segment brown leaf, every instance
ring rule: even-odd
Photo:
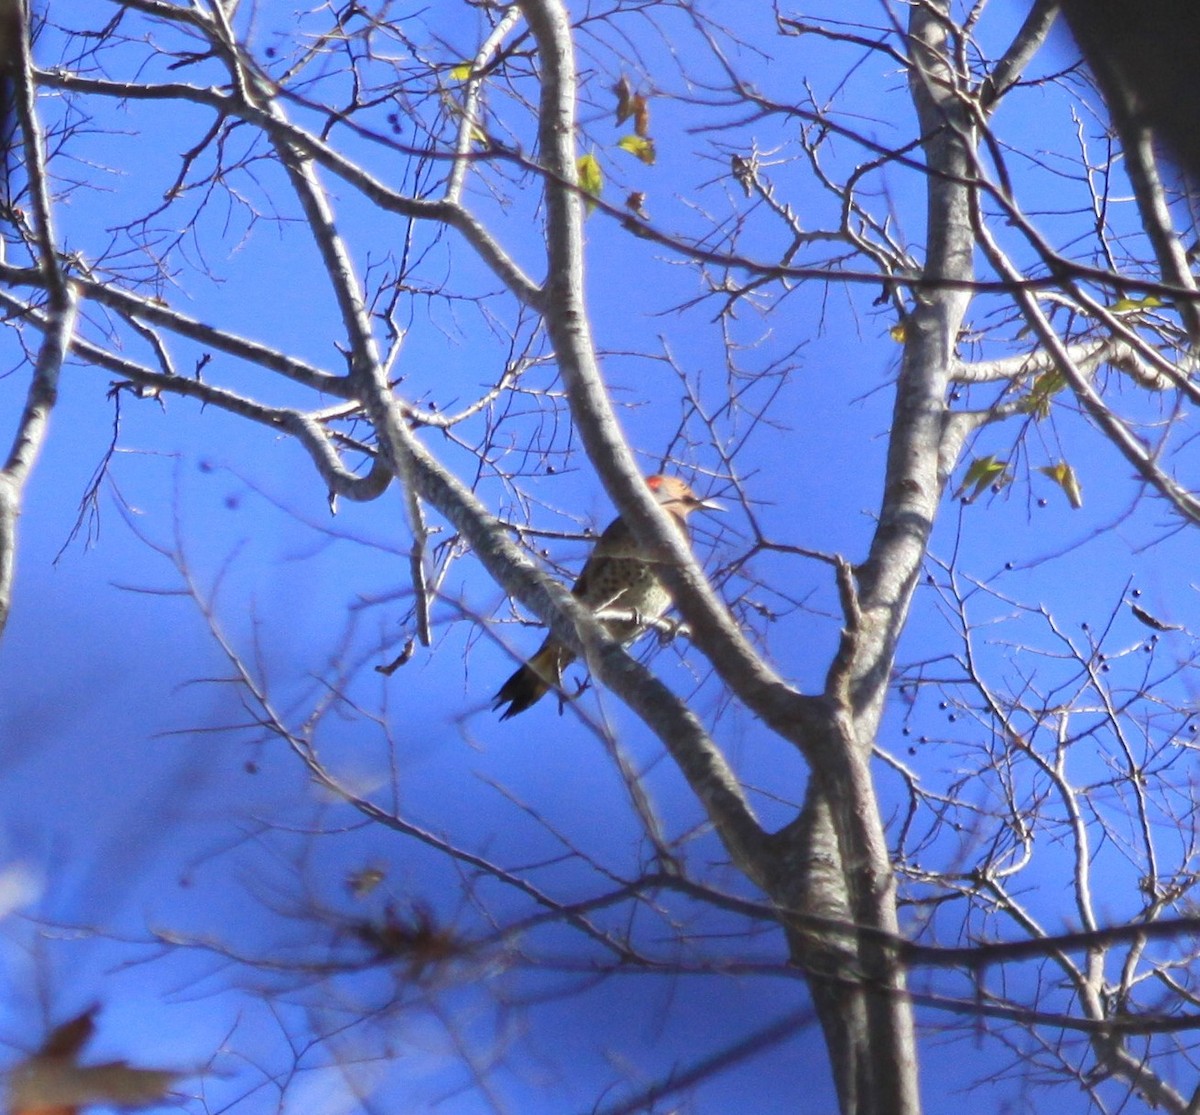
[[[639,191],[634,191],[629,194],[625,201],[625,207],[644,219],[648,219],[648,215],[645,209],[646,193]]]
[[[140,1106],[162,1102],[172,1085],[185,1074],[169,1070],[132,1068],[123,1060],[82,1067],[68,1057],[36,1055],[15,1067],[10,1074],[9,1101],[11,1115],[28,1115],[97,1104],[112,1106]]]
[[[161,1103],[174,1082],[191,1073],[159,1069],[133,1068],[124,1060],[91,1065],[80,1065],[77,1058],[93,1035],[99,1006],[95,1004],[79,1015],[52,1030],[37,1053],[16,1064],[9,1073],[7,1115],[78,1115],[79,1109],[94,1105],[122,1107],[143,1106]]]
[[[622,75],[616,84],[612,87],[612,92],[617,96],[616,123],[619,126],[633,114],[632,102],[633,98],[632,87],[627,76]]]
[[[1162,632],[1184,630],[1183,625],[1170,624],[1158,619],[1134,603],[1130,603],[1131,612],[1140,622],[1154,630]]]
[[[649,138],[649,109],[648,100],[643,94],[637,94],[632,98],[630,105],[634,123],[634,129],[637,136],[644,138]]]
[[[371,865],[352,872],[347,876],[346,883],[347,888],[353,897],[361,899],[370,895],[383,880],[386,874],[383,868],[375,865]]]
[[[751,198],[756,175],[755,159],[747,158],[735,153],[731,156],[731,170],[734,177],[741,187],[746,197]]]
[[[360,921],[353,924],[351,932],[381,960],[394,960],[404,963],[409,979],[418,980],[429,969],[465,955],[470,945],[449,928],[438,924],[431,910],[420,902],[415,902],[407,915],[397,912],[389,903],[380,921]]]
[[[95,1017],[99,1009],[99,1004],[94,1004],[78,1016],[54,1028],[45,1039],[39,1051],[39,1057],[74,1057],[81,1051],[93,1035],[95,1030]]]

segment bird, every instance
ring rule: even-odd
[[[603,621],[609,637],[627,645],[664,614],[672,602],[669,594],[625,521],[619,516],[602,532],[571,591],[592,612],[615,610],[629,613],[629,618],[615,618]],[[506,720],[527,710],[552,688],[560,687],[563,670],[575,659],[575,652],[550,634],[537,652],[510,676],[494,697],[493,711],[503,710],[499,719]],[[687,518],[695,510],[723,511],[721,504],[698,497],[687,483],[677,476],[654,474],[645,480],[658,502],[672,518],[683,537],[688,538]]]

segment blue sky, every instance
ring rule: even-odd
[[[382,1067],[384,1097],[413,1109],[469,1113],[497,1108],[471,1074],[490,1075],[511,1111],[583,1110],[607,1088],[644,1083],[804,1004],[802,988],[789,977],[615,976],[592,986],[589,971],[529,972],[516,945],[459,964],[445,985],[406,987],[387,970],[317,982],[293,966],[352,951],[354,924],[418,900],[466,934],[530,915],[529,902],[411,841],[370,825],[314,788],[295,756],[264,734],[177,568],[154,545],[183,560],[220,630],[268,683],[277,708],[298,724],[354,666],[318,737],[323,755],[348,782],[462,848],[527,872],[564,902],[588,896],[650,855],[608,756],[586,727],[546,705],[504,726],[487,710],[492,692],[541,634],[524,624],[475,625],[511,612],[468,557],[450,565],[434,643],[387,680],[372,671],[407,639],[406,533],[398,494],[330,514],[319,478],[294,442],[187,400],[123,400],[120,451],[86,531],[68,543],[82,495],[112,433],[107,372],[72,366],[26,501],[15,608],[0,649],[0,864],[20,868],[38,895],[0,923],[0,964],[14,993],[0,1009],[0,1033],[14,1052],[35,1046],[45,1026],[100,1000],[105,1008],[95,1055],[213,1070],[200,1085],[212,1110],[354,1110],[343,1073],[325,1058]],[[1152,612],[1189,630],[1164,634],[1153,656],[1164,673],[1193,654],[1195,542],[1134,488],[1117,455],[1068,408],[1028,436],[1015,485],[960,509],[948,498],[932,554],[995,588],[972,599],[987,666],[1016,687],[1026,666],[1049,690],[1060,682],[1040,604],[1076,637],[1115,616],[1107,647],[1132,650],[1118,667],[1136,679],[1148,634],[1123,605],[1130,586]],[[872,289],[802,285],[727,323],[742,370],[789,369],[767,423],[751,430],[738,459],[767,535],[781,542],[860,558],[873,523],[899,350]],[[586,226],[597,341],[631,441],[652,469],[669,448],[704,479],[718,463],[698,421],[674,439],[684,405],[677,367],[714,408],[732,383],[714,301],[679,309],[704,289],[697,270],[597,215]],[[182,271],[171,304],[338,372],[336,313],[280,175],[261,163],[237,185],[263,218],[220,198],[201,212],[179,250],[181,268],[202,243],[210,279]],[[60,211],[65,243],[95,259],[113,227],[159,198],[208,115],[107,105],[98,135],[80,142],[74,169],[102,185],[74,192]],[[489,384],[531,331],[506,302],[406,302],[400,392],[448,411]],[[730,196],[727,167],[695,124],[702,111],[659,95],[652,102],[660,159],[652,169],[601,146],[612,197],[639,188],[660,227],[697,234]],[[601,529],[612,512],[559,413],[500,425],[497,458],[537,467],[521,484],[545,530]],[[840,623],[827,567],[794,558],[760,556],[752,570],[799,600],[766,632],[778,668],[809,690],[822,680]],[[797,1080],[813,1112],[833,1104],[818,1039],[810,1030],[698,1092],[696,1111],[795,1111]],[[954,781],[985,727],[939,706],[947,691],[931,691],[890,711],[883,740],[935,786]],[[598,705],[638,764],[689,860],[742,893],[682,783],[644,732],[605,697]],[[713,721],[764,817],[783,823],[804,789],[803,765],[742,713]],[[854,54],[784,41],[771,65],[747,49],[737,58],[770,93],[795,96],[798,71],[825,97],[840,85]],[[843,93],[859,127],[888,142],[912,133],[901,76],[876,62],[853,69]],[[928,1111],[960,1109],[960,1089],[996,1066],[968,1038],[924,1044]],[[363,273],[397,258],[406,228],[335,185],[335,205]],[[944,662],[954,648],[942,579],[920,592],[900,660]],[[477,296],[498,286],[457,240],[427,242],[421,281]],[[1029,120],[1000,118],[1016,147],[1071,142],[1072,125],[1061,95],[1022,92]],[[894,168],[872,179],[875,202],[914,247],[922,236],[921,177]],[[536,274],[536,192],[516,189],[508,210],[477,187],[472,197]],[[1031,205],[1074,210],[1042,222],[1065,244],[1087,223],[1077,195],[1018,156]],[[1063,857],[1052,840],[1026,878],[1029,903],[1052,929],[1065,925]],[[715,719],[721,696],[686,645],[656,652],[655,668]],[[746,544],[746,520],[736,515],[700,524],[698,550],[713,569]],[[809,227],[830,219],[831,204],[794,165],[779,165],[776,178]],[[290,403],[300,392],[220,356],[205,375]],[[584,968],[598,957],[563,929],[528,934],[524,948]],[[694,955],[723,955],[720,936],[745,925],[678,904],[672,910],[701,936]],[[1036,469],[1066,451],[1081,475],[1086,505],[1077,513]],[[613,43],[586,42],[587,94],[603,105],[615,68]],[[442,61],[476,41],[457,4],[424,16],[448,37]],[[728,142],[770,150],[795,130],[768,122],[729,130]],[[291,8],[271,2],[256,13],[257,46],[293,29]],[[757,212],[741,245],[766,257],[779,250],[779,229]],[[647,80],[682,89],[662,44],[646,38]],[[347,896],[346,875],[379,864],[387,877],[367,900]],[[734,942],[735,956],[779,959],[782,943],[770,935]],[[1008,426],[981,435],[978,451],[1010,456],[1017,432]],[[26,386],[22,369],[0,380],[0,410],[11,415]],[[587,543],[564,539],[546,543],[567,570],[578,569]],[[474,456],[429,432],[427,441],[470,476]],[[379,173],[406,173],[398,153],[362,146]],[[731,444],[750,428],[753,406],[716,426]],[[293,967],[275,972],[233,964],[221,950]],[[480,494],[511,513],[510,493],[486,477]],[[110,10],[95,0],[69,13],[81,25]],[[842,142],[832,161],[841,170],[865,156]],[[202,350],[180,342],[174,358],[188,372]],[[901,809],[903,789],[881,774],[889,809]],[[187,936],[194,948],[161,948],[153,933]],[[159,223],[187,232],[186,206]],[[1005,1083],[982,1096],[1022,1103]],[[1105,909],[1123,917],[1128,899],[1105,896]],[[298,1054],[311,1032],[336,1036]],[[530,378],[543,391],[555,377],[543,368]],[[1079,758],[1090,777],[1104,760]],[[598,118],[595,136],[620,134]]]

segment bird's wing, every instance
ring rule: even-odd
[[[590,590],[591,578],[594,574],[597,562],[619,553],[623,553],[628,549],[630,533],[624,521],[618,518],[610,523],[596,541],[579,575],[572,588],[572,594],[583,599]]]

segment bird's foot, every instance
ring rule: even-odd
[[[670,617],[660,617],[655,624],[660,645],[666,645],[672,642],[685,627],[683,621]]]
[[[574,692],[568,694],[561,681],[555,691],[558,699],[558,713],[562,716],[568,704],[578,699],[590,686],[589,680],[585,678],[575,683]]]

